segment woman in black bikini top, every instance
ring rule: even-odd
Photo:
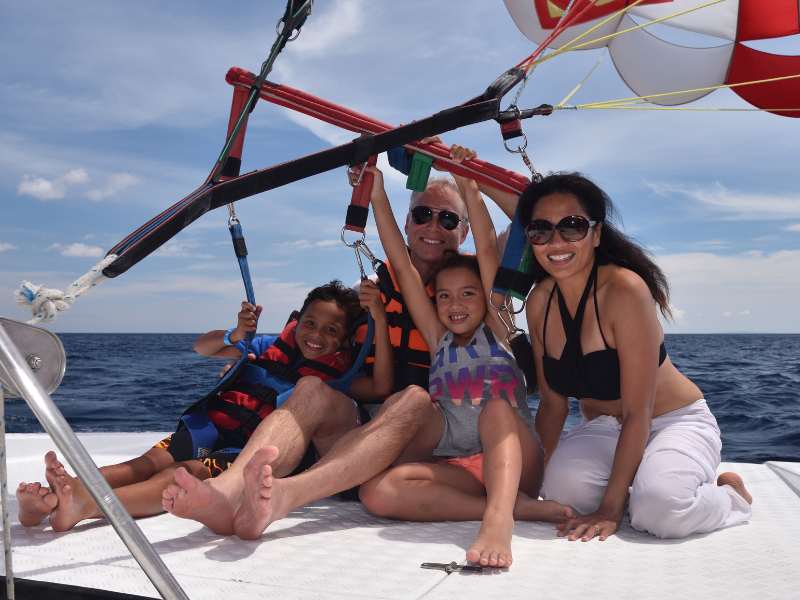
[[[744,520],[749,514],[749,495],[738,475],[726,473],[714,482],[721,444],[717,425],[696,385],[678,371],[666,355],[656,305],[665,317],[670,317],[667,282],[661,270],[644,251],[608,222],[613,207],[605,192],[578,173],[554,174],[530,185],[520,197],[519,213],[533,251],[535,287],[526,306],[540,388],[540,404],[535,423],[548,461],[542,496],[574,507],[585,516],[569,520],[560,530],[571,539],[606,538],[617,530],[630,492],[631,525],[662,537],[681,537],[697,531],[709,531]],[[584,422],[561,437],[568,410],[568,396],[580,399]]]

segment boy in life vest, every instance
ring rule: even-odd
[[[349,336],[365,307],[375,320],[375,343],[380,362],[372,378],[358,377],[352,386],[392,388],[391,354],[384,310],[377,287],[370,282],[362,284],[359,292],[345,287],[337,280],[311,290],[296,319],[291,320],[279,335],[257,335],[246,345],[247,334],[255,331],[262,307],[243,302],[237,317],[237,325],[226,331],[214,330],[200,336],[194,344],[195,351],[206,356],[237,359],[246,350],[249,358],[223,386],[191,407],[181,419],[175,432],[140,456],[126,462],[100,468],[103,474],[132,517],[142,517],[162,513],[162,492],[172,480],[175,469],[181,465],[200,480],[220,474],[234,459],[260,421],[273,412],[279,395],[292,389],[301,377],[317,377],[325,382],[335,379],[351,367]],[[54,452],[45,454],[46,477],[49,487],[38,483],[21,483],[17,490],[20,523],[24,526],[36,526],[47,516],[54,531],[67,531],[84,519],[99,518],[103,515],[81,481],[67,473]],[[198,436],[195,426],[198,418],[206,423],[203,431],[216,430],[214,437]]]

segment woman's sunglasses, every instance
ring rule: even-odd
[[[455,230],[461,222],[465,222],[468,220],[460,218],[458,214],[448,210],[437,210],[424,205],[417,205],[411,209],[410,213],[415,224],[420,225],[428,223],[433,219],[434,215],[437,215],[438,223],[444,229],[450,231]]]
[[[563,240],[570,242],[577,242],[584,239],[587,235],[590,228],[595,226],[599,222],[590,220],[580,215],[572,215],[563,218],[558,223],[554,224],[549,221],[542,219],[532,220],[525,228],[526,234],[530,242],[535,245],[543,245],[549,243],[552,239],[557,229]]]

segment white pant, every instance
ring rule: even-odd
[[[631,487],[628,507],[632,526],[662,538],[682,538],[694,533],[705,533],[747,521],[751,514],[750,505],[729,486],[716,486],[716,471],[720,461],[721,440],[718,426],[705,401],[701,399],[685,407],[654,418],[645,452]],[[547,466],[541,496],[571,506],[581,514],[588,514],[598,509],[607,485],[621,428],[615,417],[601,416],[590,421],[584,421],[563,435]]]

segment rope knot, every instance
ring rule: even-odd
[[[32,324],[52,321],[58,312],[62,312],[70,308],[76,297],[57,289],[47,288],[41,285],[37,285],[25,280],[15,294],[17,304],[30,305],[34,317],[27,323]]]
[[[30,306],[34,317],[26,323],[34,324],[53,321],[58,313],[68,310],[78,297],[105,279],[102,271],[118,257],[114,254],[109,254],[96,264],[86,273],[69,285],[66,292],[34,284],[24,280],[19,289],[14,292],[17,303]]]

